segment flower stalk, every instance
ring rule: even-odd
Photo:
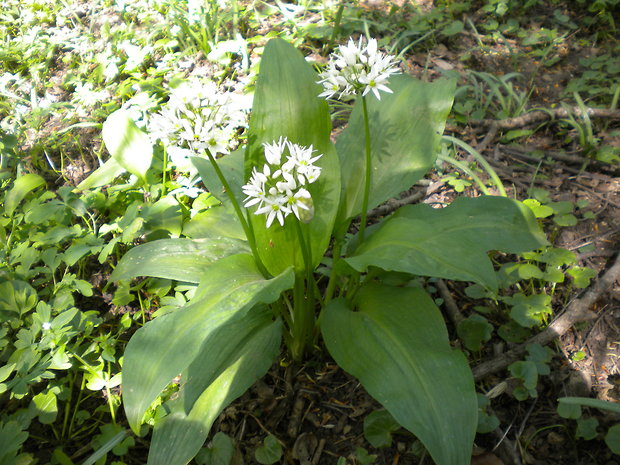
[[[371,143],[368,112],[366,97],[362,96],[363,115],[365,136],[365,174],[363,198],[359,234],[359,246],[364,242],[368,208],[372,169],[371,162]]]
[[[250,227],[239,205],[229,184],[216,161],[211,152],[207,149],[205,152],[223,186],[226,193],[232,204],[236,214],[239,219],[260,272],[267,278],[269,274],[261,260],[257,250],[256,243],[253,232]]]

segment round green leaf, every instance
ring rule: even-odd
[[[605,437],[605,442],[612,452],[616,454],[620,455],[620,424],[616,424],[609,429]]]
[[[279,461],[282,455],[282,447],[280,443],[274,435],[268,435],[264,440],[263,445],[255,450],[255,457],[257,461],[261,464],[270,465]]]

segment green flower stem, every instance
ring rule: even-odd
[[[266,277],[270,276],[259,256],[253,232],[250,227],[239,205],[229,184],[212,154],[209,150],[205,151],[220,181],[224,187],[226,193],[232,204],[236,214],[240,221],[258,267],[260,272]]]
[[[167,152],[165,144],[161,144],[163,145],[163,154],[162,175],[162,197],[166,195],[166,181],[167,163],[168,159]]]
[[[315,332],[314,309],[314,280],[312,266],[312,259],[309,245],[306,240],[299,222],[294,219],[295,227],[303,257],[305,270],[304,274],[296,274],[294,293],[293,314],[291,331],[292,335],[291,353],[294,360],[299,362],[302,358],[312,340]]]
[[[362,98],[364,123],[365,137],[365,174],[364,193],[362,205],[360,230],[359,231],[359,245],[361,245],[364,241],[367,217],[371,179],[371,143],[370,136],[368,112],[366,99],[363,95]]]
[[[309,285],[306,281],[306,277],[302,274],[296,274],[293,292],[293,325],[291,329],[292,339],[290,349],[292,357],[297,362],[301,361],[312,339],[314,332],[314,315],[312,301],[306,293]]]

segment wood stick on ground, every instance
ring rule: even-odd
[[[574,324],[596,318],[598,315],[590,310],[592,306],[605,292],[609,291],[620,276],[620,255],[618,255],[613,265],[580,297],[570,303],[564,312],[554,319],[547,328],[524,343],[506,352],[499,357],[476,366],[473,370],[475,381],[482,380],[485,376],[503,369],[513,362],[519,360],[526,351],[527,345],[534,343],[545,345],[568,331]]]
[[[468,122],[474,126],[480,126],[491,127],[496,126],[501,130],[520,128],[532,124],[539,123],[551,119],[562,118],[566,118],[570,115],[581,116],[581,110],[578,106],[571,108],[562,108],[538,110],[534,110],[518,117],[499,120],[491,119],[473,119]],[[588,108],[586,110],[588,116],[598,118],[620,119],[620,110]]]
[[[464,320],[464,317],[460,311],[449,290],[447,286],[443,280],[439,279],[436,284],[438,290],[441,296],[444,300],[446,312],[451,321],[455,327],[462,321]]]
[[[386,203],[379,206],[372,210],[367,213],[367,218],[374,218],[379,217],[386,216],[392,213],[404,205],[413,204],[417,202],[423,198],[425,194],[423,191],[418,191],[404,198],[400,199],[389,199]]]
[[[497,124],[492,124],[483,140],[475,147],[478,152],[481,153],[486,149],[491,142],[496,136],[499,130]]]

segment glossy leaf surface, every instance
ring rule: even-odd
[[[114,158],[110,158],[102,165],[93,172],[76,187],[77,190],[86,190],[112,183],[115,179],[126,171]]]
[[[106,147],[115,161],[126,170],[141,179],[145,180],[146,173],[150,167],[153,154],[152,146],[147,135],[138,128],[128,112],[124,110],[118,110],[108,116],[102,127],[102,137]]]
[[[244,183],[244,149],[239,149],[231,153],[223,156],[217,159],[218,166],[229,184],[238,203],[242,204],[244,197],[243,193],[241,189]],[[203,182],[210,193],[223,203],[228,203],[229,199],[221,182],[208,158],[204,157],[191,157],[191,161],[197,169]]]
[[[155,277],[193,283],[198,283],[207,266],[224,257],[250,251],[246,243],[240,240],[226,237],[199,239],[162,239],[146,243],[130,249],[121,259],[111,276],[111,280],[131,279],[136,277],[145,276]]]
[[[28,193],[41,186],[45,185],[45,180],[39,175],[33,173],[29,173],[18,177],[15,181],[11,189],[7,193],[4,199],[4,210],[6,214],[10,216]]]
[[[294,278],[291,268],[271,280],[265,280],[257,269],[251,255],[240,254],[227,257],[216,262],[203,274],[192,303],[174,312],[166,314],[149,322],[135,333],[127,345],[123,367],[123,397],[125,410],[130,426],[137,432],[143,414],[152,402],[172,379],[192,365],[203,352],[204,345],[224,326],[245,318],[250,309],[260,303],[270,303],[276,300],[282,291],[292,287]],[[224,350],[220,347],[215,348],[211,350]]]
[[[272,320],[271,314],[265,307],[255,309],[247,314],[244,318],[222,326],[212,333],[202,344],[202,351],[181,377],[182,388],[177,399],[168,403],[171,413],[156,425],[150,450],[148,465],[185,465],[195,456],[204,443],[213,423],[221,411],[244,392],[269,369],[279,350],[281,341],[281,322]]]
[[[430,83],[419,81],[407,75],[391,76],[389,85],[394,94],[383,93],[380,101],[370,95],[367,96],[371,140],[372,168],[369,204],[370,209],[408,189],[426,174],[436,160],[439,134],[443,132],[445,121],[452,105],[456,81],[443,79]],[[339,137],[336,146],[341,165],[343,189],[344,196],[338,218],[339,224],[361,213],[364,186],[363,177],[365,170],[365,144],[362,102],[357,100],[347,127]]]
[[[495,250],[511,253],[525,252],[545,245],[547,241],[530,210],[519,202],[503,197],[484,196],[475,198],[459,198],[451,205],[442,209],[435,209],[425,204],[409,205],[401,208],[390,218],[356,251],[356,255],[345,260],[356,270],[365,271],[368,266],[376,266],[391,271],[407,272],[412,274],[475,282],[493,290],[497,290],[497,278],[486,251]]]
[[[414,434],[424,445],[438,465],[469,465],[473,441],[477,424],[477,402],[473,378],[464,355],[450,347],[447,331],[440,312],[431,299],[422,289],[395,287],[378,284],[371,284],[360,289],[354,301],[356,312],[348,308],[345,299],[332,300],[328,305],[322,318],[321,329],[325,343],[330,353],[341,367],[358,378],[369,394],[382,404],[399,423]]]
[[[320,262],[328,245],[340,198],[340,175],[338,157],[330,140],[331,124],[327,102],[317,96],[322,88],[316,83],[319,77],[297,49],[280,39],[271,39],[266,46],[257,83],[249,129],[249,143],[245,163],[245,178],[249,178],[252,167],[258,167],[261,171],[265,161],[262,144],[277,141],[281,137],[287,137],[291,142],[308,147],[312,146],[322,157],[315,164],[323,169],[318,180],[307,186],[312,196],[315,212],[314,217],[308,225],[302,224],[302,229],[309,235],[314,267]],[[301,249],[293,222],[298,220],[292,214],[287,218],[284,229],[276,220],[267,230],[265,215],[254,215],[255,208],[251,208],[251,221],[256,235],[258,251],[264,264],[273,275],[292,265],[299,269],[303,268]]]

